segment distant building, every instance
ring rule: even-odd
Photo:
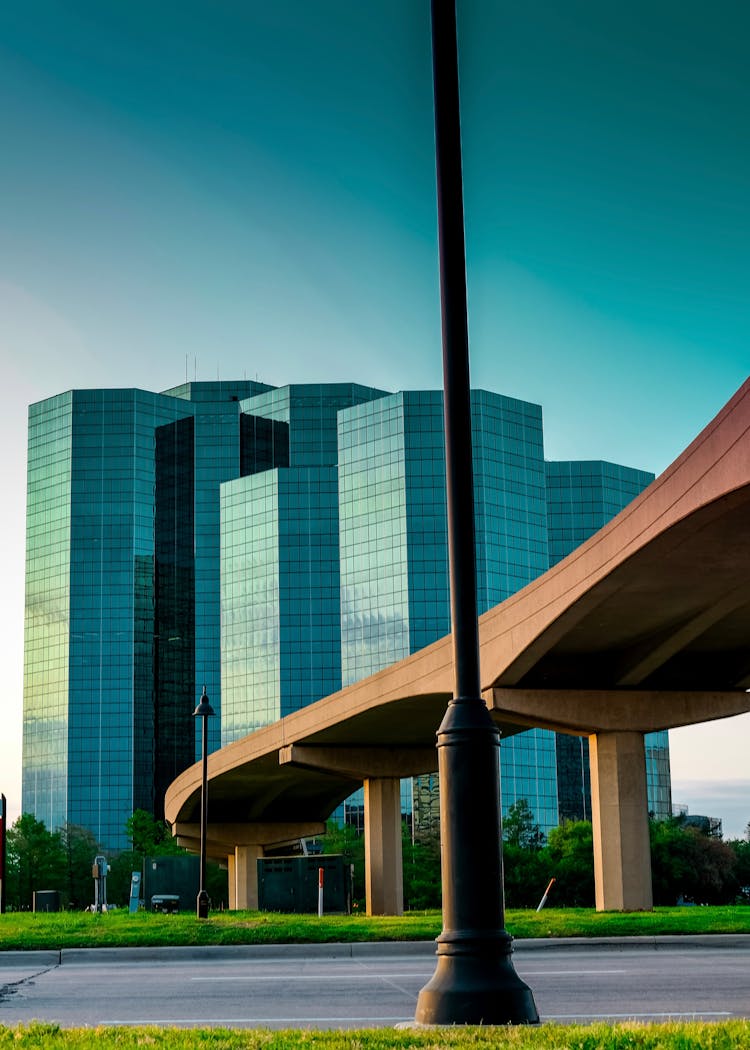
[[[138,390],[71,391],[30,406],[29,443],[23,807],[54,828],[67,821],[89,827],[108,849],[125,846],[124,822],[136,806],[161,814],[165,787],[197,757],[192,711],[204,683],[219,718],[208,722],[212,750],[426,646],[450,630],[442,398],[438,391],[388,393],[355,384],[304,384],[277,388],[247,381],[187,384],[159,394]],[[540,406],[484,391],[472,393],[478,598],[481,612],[519,590],[603,524],[651,480],[651,475],[610,464],[545,463]],[[543,830],[590,808],[585,742],[534,729],[501,744],[503,807],[525,797]],[[648,738],[649,804],[660,816],[670,813],[667,733]],[[426,826],[435,819],[436,777],[404,782],[403,809]]]
[[[602,461],[549,461],[546,465],[550,568],[564,558],[617,514],[655,478],[652,473]],[[588,742],[586,738],[558,734],[556,744],[560,820],[591,820],[591,802]],[[667,819],[671,813],[671,784],[668,734],[666,730],[645,735],[645,742],[649,812],[659,819]]]
[[[696,828],[704,834],[710,837],[721,839],[723,836],[723,823],[721,818],[695,814],[690,814],[687,805],[676,803],[672,805],[672,816],[679,819],[683,826]]]

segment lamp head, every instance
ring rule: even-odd
[[[215,715],[215,712],[210,703],[206,691],[205,684],[200,700],[193,713],[193,717],[206,717]]]

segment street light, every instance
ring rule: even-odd
[[[199,892],[197,898],[197,919],[207,919],[209,911],[209,897],[205,887],[206,879],[206,848],[207,826],[207,802],[208,798],[207,783],[207,718],[215,714],[208,698],[205,685],[199,702],[193,713],[194,717],[202,719],[202,767],[201,800],[200,849],[200,873]]]
[[[438,939],[436,972],[417,997],[416,1022],[439,1024],[515,1024],[539,1021],[531,989],[516,974],[511,961],[511,938],[504,928],[499,767],[499,736],[481,696],[477,613],[467,310],[455,0],[432,0],[432,19],[438,213],[442,315],[448,533],[454,673],[454,694],[437,734],[441,800],[441,845],[443,896],[443,929]]]

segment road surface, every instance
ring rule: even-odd
[[[417,995],[434,971],[433,945],[359,945],[355,946],[299,946],[240,949],[81,950],[58,953],[0,953],[0,1024],[10,1025],[38,1020],[56,1022],[63,1026],[127,1025],[328,1028],[380,1027],[412,1021]],[[682,1019],[717,1020],[750,1016],[750,937],[720,939],[683,939],[683,944],[649,939],[644,943],[571,946],[519,944],[513,958],[518,973],[531,986],[542,1021],[575,1022]]]

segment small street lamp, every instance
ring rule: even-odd
[[[197,919],[207,919],[209,911],[209,897],[205,887],[206,874],[207,804],[208,799],[207,782],[207,720],[209,716],[214,716],[215,712],[210,703],[204,684],[202,696],[192,716],[202,718],[202,769],[201,802],[200,847],[200,873],[199,892],[197,898]]]

